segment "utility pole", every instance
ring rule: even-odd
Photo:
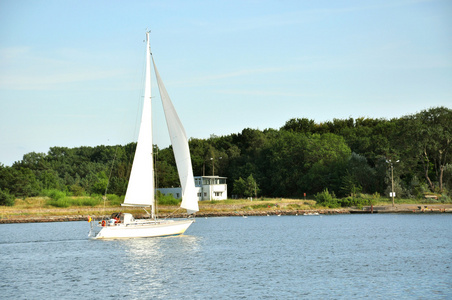
[[[212,161],[212,176],[214,176],[214,164],[215,158],[212,158],[211,156],[210,160]],[[219,157],[220,161],[222,158],[223,157]]]
[[[392,204],[393,208],[395,206],[394,199],[394,187],[393,172],[393,165],[391,162],[391,176],[392,192]]]
[[[395,204],[394,197],[395,197],[394,188],[393,169],[393,162],[390,160],[386,160],[386,162],[390,164],[391,172],[391,184],[392,190],[391,194],[392,200],[392,205],[394,208]],[[400,160],[397,160],[396,163],[400,162]]]
[[[212,162],[212,176],[214,176],[214,158],[210,158]]]

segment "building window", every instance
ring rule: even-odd
[[[222,192],[214,192],[215,196],[218,197],[222,195]]]
[[[180,198],[180,194],[178,193],[176,193],[176,198]]]
[[[204,194],[205,198],[207,195],[206,191]]]
[[[202,193],[197,193],[197,196],[200,197],[202,196]]]

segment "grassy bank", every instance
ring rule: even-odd
[[[33,222],[36,220],[44,221],[48,219],[67,220],[75,220],[87,218],[87,216],[104,216],[120,210],[131,213],[135,215],[143,215],[144,211],[141,209],[123,209],[119,206],[123,199],[117,196],[115,197],[108,197],[105,200],[100,197],[63,197],[59,198],[41,197],[34,197],[23,199],[16,199],[14,206],[0,206],[0,221],[4,223],[11,221],[24,221]],[[363,207],[339,208],[335,208],[319,205],[315,200],[303,199],[268,198],[261,198],[253,201],[247,199],[243,199],[218,201],[205,201],[199,202],[200,210],[196,215],[201,216],[236,215],[293,214],[314,211],[322,213],[345,213],[351,210],[361,210]],[[407,211],[414,209],[418,206],[431,206],[434,204],[430,201],[416,201],[409,199],[397,199],[396,206]],[[178,210],[179,206],[176,202],[172,204],[162,205],[158,205],[158,213],[163,216],[173,216],[178,217],[183,216],[183,210]],[[381,198],[373,202],[374,207],[392,207],[392,199]],[[451,207],[450,203],[449,205],[443,205],[442,208]]]
[[[66,197],[58,199],[54,199],[47,197],[31,197],[24,199],[16,199],[14,206],[0,206],[0,219],[21,218],[59,216],[90,215],[105,215],[122,209],[119,203],[117,199],[106,199],[105,201],[96,197]],[[305,200],[283,199],[261,199],[252,201],[244,199],[217,201],[207,201],[199,202],[200,209],[200,213],[216,213],[262,211],[295,210],[309,210],[317,208],[314,200]],[[171,205],[158,205],[157,209],[160,214],[166,215],[178,210],[179,204],[173,204]],[[126,211],[135,214],[143,214],[143,209],[133,209],[127,208]]]

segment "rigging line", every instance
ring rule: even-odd
[[[156,147],[156,151],[154,152],[153,150],[154,158],[154,207],[156,217],[158,214],[158,199],[157,195],[158,195],[157,191],[158,187],[158,175],[157,170],[158,152],[158,147]]]
[[[165,219],[171,218],[171,216],[175,214],[178,210],[181,210],[182,208],[180,206],[177,208],[164,218]]]
[[[133,158],[131,158],[135,152],[136,148],[131,145],[137,142],[138,137],[138,133],[139,121],[141,114],[143,102],[142,98],[144,97],[144,84],[142,84],[145,80],[145,64],[142,58],[135,68],[135,73],[134,77],[137,81],[141,83],[140,86],[142,88],[136,90],[133,94],[130,99],[137,99],[135,104],[136,108],[135,120],[133,129],[132,134],[128,134],[132,141],[125,144],[125,153],[127,157],[126,162],[126,172],[125,176],[127,181],[130,178],[131,166],[133,162]],[[123,123],[122,129],[127,126],[124,126],[127,115],[128,114],[124,114]],[[128,150],[126,146],[130,144],[131,146]],[[140,56],[145,58],[145,55]],[[146,50],[143,51],[146,53]]]
[[[109,175],[103,198],[103,213],[102,220],[104,219],[105,215],[106,207],[107,193],[110,181],[111,178],[114,165],[114,163],[116,160],[118,149],[119,145],[116,145],[115,150],[115,152],[111,166]]]
[[[150,213],[143,207],[142,209],[144,210],[149,217],[150,218],[152,218],[152,214]]]
[[[115,153],[112,161],[109,176],[107,181],[107,185],[105,189],[104,198],[104,209],[105,207],[105,201],[107,197],[107,193],[110,181],[112,174],[112,173],[117,156],[119,145],[116,145],[115,149]]]
[[[178,208],[165,217],[164,219],[168,219],[169,218],[173,215],[176,214],[174,213],[181,209],[181,207],[178,207]]]

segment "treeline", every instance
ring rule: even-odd
[[[338,119],[319,124],[307,118],[289,120],[281,129],[245,129],[240,133],[220,137],[212,136],[208,139],[190,139],[190,148],[195,175],[218,175],[228,177],[228,194],[241,194],[239,186],[251,181],[254,185],[250,190],[269,197],[301,197],[305,194],[312,195],[327,189],[339,198],[359,193],[388,195],[391,190],[391,179],[394,178],[394,187],[397,197],[420,198],[427,193],[435,193],[448,200],[448,192],[452,187],[452,109],[438,106],[415,114],[389,120],[385,119],[360,118]],[[25,197],[43,195],[46,190],[57,189],[73,195],[104,194],[107,189],[110,194],[124,195],[126,189],[136,144],[131,143],[124,146],[105,146],[72,148],[52,147],[47,154],[34,152],[26,154],[21,161],[15,162],[10,168],[0,164],[0,203],[6,203],[14,197]],[[179,186],[177,172],[171,147],[163,149],[156,148],[157,187]]]

